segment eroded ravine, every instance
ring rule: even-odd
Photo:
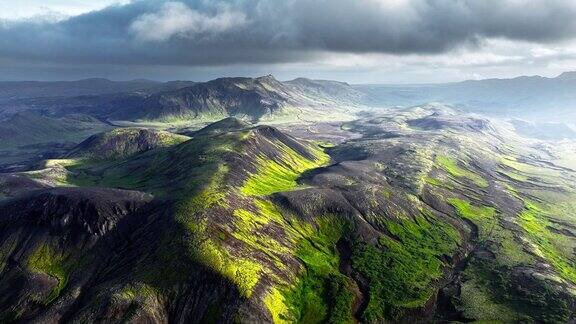
[[[355,286],[353,290],[355,294],[355,299],[352,305],[352,312],[355,322],[358,323],[362,322],[362,315],[368,305],[369,299],[369,285],[366,279],[362,277],[363,276],[352,268],[352,248],[350,242],[345,239],[340,239],[336,245],[340,258],[339,271],[352,280]]]

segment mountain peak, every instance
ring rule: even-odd
[[[264,76],[257,77],[256,80],[263,81],[271,81],[278,82],[276,78],[271,74],[268,74]]]
[[[557,78],[557,79],[572,80],[576,80],[576,71],[570,71],[560,74]]]
[[[251,127],[250,124],[238,118],[231,116],[210,124],[203,128],[191,134],[195,136],[208,135],[216,135],[232,131],[236,131],[244,129]]]

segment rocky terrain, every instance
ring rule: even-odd
[[[163,131],[123,128],[93,136],[54,159],[36,163],[31,170],[1,174],[0,180],[0,317],[3,322],[242,322],[308,323],[449,322],[489,321],[566,323],[576,320],[576,161],[571,145],[552,146],[545,142],[519,136],[511,124],[457,111],[442,105],[426,105],[413,108],[371,111],[348,121],[305,121],[257,126],[229,117],[199,130],[185,130],[186,137]],[[203,84],[177,90],[175,96],[153,95],[147,99],[175,110],[196,113],[209,106],[222,107],[222,117],[246,113],[259,117],[314,96],[330,97],[321,85],[304,93],[301,80],[284,84],[267,79],[227,79],[214,88]],[[204,101],[199,98],[207,91],[219,99]],[[233,99],[221,94],[235,92]],[[345,97],[356,98],[352,91]]]

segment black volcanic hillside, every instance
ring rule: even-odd
[[[62,232],[69,236],[93,235],[100,236],[113,227],[118,219],[130,213],[151,200],[152,196],[139,192],[113,189],[91,188],[53,188],[36,190],[28,194],[4,201],[1,206],[4,215],[0,220],[1,226],[6,226],[9,222],[11,226],[22,226],[29,222],[35,226],[42,227],[49,231]]]

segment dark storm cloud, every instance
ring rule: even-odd
[[[475,46],[488,37],[547,43],[569,39],[576,35],[576,3],[572,0],[302,0],[172,1],[142,0],[119,6],[115,6],[56,22],[30,20],[0,23],[0,58],[24,61],[87,64],[211,65],[234,63],[269,63],[306,61],[328,52],[365,53],[441,53],[459,46]]]

